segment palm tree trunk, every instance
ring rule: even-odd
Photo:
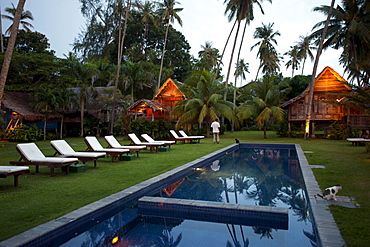
[[[165,52],[166,44],[168,36],[169,27],[169,23],[167,23],[166,31],[165,36],[164,44],[162,54],[161,60],[160,69],[158,80],[157,88],[156,91],[158,91],[160,87],[161,83],[161,77],[163,66]]]
[[[221,63],[222,60],[227,46],[233,31],[237,22],[237,19],[234,23],[232,28],[230,32],[224,47],[223,50],[223,51],[220,58],[220,62],[218,62],[217,67],[217,69],[215,75],[214,80],[216,79],[219,72],[219,70]]]
[[[267,134],[266,136],[267,128],[267,121],[268,120],[264,121],[264,128],[263,126],[264,130],[264,139],[267,139]]]
[[[110,121],[110,134],[113,134],[114,125],[114,121],[116,104],[116,97],[118,86],[119,77],[123,52],[123,46],[125,38],[127,27],[128,13],[130,9],[131,5],[131,0],[128,0],[127,3],[125,15],[124,30],[122,36],[121,33],[122,22],[121,19],[121,15],[119,15],[119,36],[118,49],[117,68],[115,80],[115,86],[113,94],[113,98],[111,114]]]
[[[60,139],[63,139],[63,132],[64,118],[64,114],[62,114],[62,116],[60,128]]]
[[[316,76],[317,68],[320,56],[323,49],[323,45],[327,32],[329,23],[335,2],[335,0],[332,0],[331,5],[324,28],[320,43],[317,52],[314,64],[311,81],[310,88],[310,92],[309,92],[306,115],[305,129],[304,140],[308,140],[310,136],[310,123],[312,111],[312,107],[313,95],[314,87]]]
[[[0,38],[0,52],[4,52],[4,45],[3,41],[2,28],[2,18],[0,18],[0,35],[1,33]],[[1,7],[0,10],[0,17],[2,16],[1,13]]]
[[[46,140],[46,131],[47,119],[45,115],[44,122],[43,130],[44,134],[44,140]]]
[[[233,46],[230,59],[229,64],[227,75],[225,83],[225,88],[229,87],[228,86],[229,78],[232,65],[233,57],[235,49],[238,36],[238,35],[240,28],[240,21],[238,21],[238,24],[236,33]],[[225,92],[224,96],[224,100],[226,100],[227,93]]]
[[[303,61],[302,68],[301,76],[302,74],[303,76],[305,64],[306,58],[306,56]]]
[[[16,11],[14,15],[13,24],[11,31],[11,34],[8,43],[4,58],[4,60],[1,71],[0,76],[0,104],[1,104],[3,96],[4,90],[5,85],[10,65],[12,54],[13,52],[16,39],[17,33],[18,28],[23,10],[26,0],[19,0]]]
[[[248,23],[247,20],[246,20],[240,44],[237,59],[237,63],[239,63],[240,55],[242,47],[245,34],[246,28]],[[235,105],[233,110],[235,111],[236,109],[236,94],[237,88],[236,84],[237,80],[237,76],[235,76],[235,80],[234,87],[235,85],[233,96],[233,101],[234,105]],[[235,128],[235,121],[233,118],[231,125],[231,132],[234,132]]]
[[[83,137],[84,135],[84,99],[81,98],[80,101],[80,112],[81,110],[80,115],[80,137]]]

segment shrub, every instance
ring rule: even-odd
[[[342,124],[336,123],[338,124],[333,124],[330,128],[328,136],[329,139],[338,140],[343,140],[347,138],[352,134],[352,130],[349,124]]]
[[[35,125],[29,127],[23,124],[6,134],[6,138],[12,141],[25,142],[33,142],[44,139],[43,138],[43,131],[40,129]]]

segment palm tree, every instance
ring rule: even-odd
[[[357,85],[360,87],[365,87],[364,83],[361,79],[361,72],[364,70],[360,67],[363,61],[369,62],[368,61],[370,47],[369,43],[370,39],[369,10],[368,1],[359,0],[342,1],[342,6],[338,5],[335,9],[330,6],[322,6],[314,8],[314,11],[318,11],[328,16],[330,11],[332,11],[327,30],[327,40],[323,43],[323,48],[331,47],[335,49],[343,49],[341,56],[341,63],[346,67],[345,71],[350,73],[351,79],[357,79]],[[318,23],[314,27],[314,29],[318,29],[310,35],[318,41],[320,41],[324,28],[322,28],[327,22],[323,21]]]
[[[79,89],[79,94],[78,92],[79,97],[80,115],[81,122],[80,129],[80,137],[84,136],[84,120],[85,104],[93,90],[93,78],[95,78],[97,73],[94,65],[87,63],[83,63],[78,60],[75,56],[70,53],[67,59],[67,67],[68,65],[70,75],[74,78],[76,85]]]
[[[209,127],[212,120],[217,119],[221,116],[225,117],[231,121],[235,121],[236,119],[234,113],[234,104],[228,101],[223,100],[222,97],[223,91],[228,90],[224,88],[222,90],[222,85],[216,80],[214,80],[214,73],[204,69],[194,72],[186,82],[188,86],[188,99],[180,102],[174,107],[174,114],[180,116],[180,117],[176,125],[176,129],[185,124],[192,124],[197,122],[201,126],[204,122],[206,126],[206,136],[209,138],[210,134]]]
[[[142,16],[141,21],[144,25],[144,36],[143,41],[144,39],[144,44],[142,48],[144,52],[145,49],[145,46],[147,34],[149,30],[149,22],[155,23],[156,22],[155,11],[154,12],[155,3],[149,1],[145,1],[144,4],[138,4],[138,8]]]
[[[175,4],[181,4],[175,0],[163,0],[163,2],[159,3],[159,7],[157,11],[158,18],[163,22],[166,27],[165,39],[164,40],[163,49],[161,58],[160,73],[159,71],[158,84],[157,89],[159,89],[161,84],[161,78],[164,58],[167,40],[169,28],[170,28],[170,23],[174,23],[175,19],[176,19],[178,23],[182,26],[182,21],[179,15],[178,16],[178,12],[182,12],[183,8],[175,8]]]
[[[308,56],[312,62],[314,59],[314,57],[312,51],[316,49],[316,47],[312,46],[311,45],[311,37],[309,36],[301,36],[303,35],[299,36],[300,40],[300,41],[297,42],[297,50],[299,59],[301,60],[303,59],[302,69],[302,73],[301,74],[303,75],[305,64],[307,57]]]
[[[72,91],[66,88],[62,88],[56,92],[58,94],[57,99],[59,102],[57,111],[61,113],[62,115],[60,130],[60,139],[63,139],[63,132],[64,118],[64,114],[66,114],[71,108],[72,110],[73,105],[77,105],[77,103],[76,99],[77,95]]]
[[[234,75],[235,77],[235,81],[233,97],[233,103],[236,107],[236,100],[237,84],[237,80],[239,76],[240,78],[240,88],[242,85],[242,81],[246,79],[245,72],[250,73],[248,69],[249,65],[249,64],[244,62],[244,59],[240,59],[237,63]],[[231,130],[233,133],[234,129],[234,122],[232,122],[231,126]]]
[[[270,23],[266,26],[263,22],[261,27],[257,27],[252,38],[257,39],[261,39],[249,49],[252,51],[257,45],[259,48],[257,56],[260,60],[260,64],[257,72],[256,79],[257,80],[260,69],[262,68],[264,73],[272,74],[278,70],[279,70],[279,62],[280,60],[277,52],[273,44],[277,45],[276,36],[280,36],[280,31],[274,31],[273,28],[274,23]]]
[[[299,53],[298,46],[296,45],[294,46],[290,46],[291,50],[283,54],[286,55],[291,59],[285,64],[285,65],[287,69],[291,66],[292,68],[292,79],[294,76],[294,71],[297,70],[300,63],[299,58]]]
[[[0,104],[1,104],[3,96],[4,90],[5,85],[10,65],[11,59],[15,44],[18,28],[22,13],[24,5],[26,1],[27,0],[19,0],[16,11],[14,15],[10,38],[9,39],[7,49],[5,53],[4,60],[1,71],[0,76]]]
[[[151,83],[152,74],[143,68],[142,63],[140,62],[136,63],[130,62],[132,61],[127,61],[124,66],[123,69],[123,80],[124,88],[125,90],[129,88],[131,89],[131,98],[132,104],[135,100],[134,94],[134,90],[135,86],[138,90],[143,90],[143,86],[146,86],[150,88],[151,86],[150,81]]]
[[[265,13],[264,12],[259,1],[257,0],[224,0],[224,5],[226,2],[226,8],[225,13],[230,12],[228,16],[229,23],[232,19],[236,18],[235,22],[237,23],[237,28],[234,41],[230,59],[225,83],[225,87],[228,87],[229,79],[233,57],[240,28],[241,21],[244,20],[246,21],[246,25],[250,23],[250,21],[254,19],[253,8],[253,4],[257,4],[260,8],[260,9],[263,15]],[[226,95],[225,93],[224,98],[226,101]],[[245,29],[244,27],[243,38],[244,36]],[[267,0],[271,3],[273,1],[269,0]],[[243,39],[242,38],[241,43],[243,43]]]
[[[216,67],[218,63],[220,58],[219,51],[217,48],[214,48],[212,47],[213,43],[209,41],[207,41],[206,40],[205,45],[201,45],[202,50],[198,52],[198,57],[199,55],[200,60],[204,62],[204,68],[208,70],[211,70]]]
[[[239,106],[237,110],[237,116],[240,121],[254,116],[259,128],[263,125],[264,134],[264,138],[268,138],[266,136],[267,124],[271,116],[275,117],[277,120],[282,121],[284,117],[284,110],[279,107],[282,99],[285,95],[289,89],[289,85],[285,81],[274,82],[278,78],[275,76],[266,76],[260,81],[255,81],[249,84],[244,90],[241,95],[241,98],[245,98],[247,100]]]
[[[36,111],[44,114],[44,140],[46,140],[46,130],[47,120],[48,120],[51,113],[56,112],[56,109],[58,109],[60,100],[58,94],[58,89],[56,88],[51,87],[47,85],[43,85],[39,87],[38,86],[37,91],[36,90],[33,94],[35,100],[37,103],[33,106]]]
[[[311,78],[311,82],[309,86],[311,89],[308,96],[308,100],[306,113],[305,130],[304,139],[308,141],[310,134],[310,121],[312,112],[313,90],[315,85],[315,81],[318,63],[324,46],[324,41],[326,37],[328,30],[329,24],[331,17],[332,13],[334,9],[335,0],[332,0],[325,24],[320,37],[320,40],[315,59]]]
[[[24,20],[34,20],[32,13],[29,11],[22,11],[21,17],[20,19],[20,23],[25,31],[29,32],[32,30],[29,28],[34,28],[32,24]],[[2,19],[3,18],[10,20],[13,23],[16,11],[16,10],[15,6],[12,4],[13,7],[11,8],[9,7],[5,8],[5,11],[9,13],[9,15],[2,15]],[[11,24],[5,33],[9,35],[10,33],[11,35],[11,31],[13,24]]]

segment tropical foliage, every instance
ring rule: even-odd
[[[251,117],[254,117],[256,122],[259,127],[263,126],[264,134],[264,138],[267,138],[266,133],[267,128],[267,124],[271,116],[281,122],[284,118],[284,110],[280,107],[281,101],[285,96],[290,89],[288,84],[279,78],[275,76],[266,76],[260,81],[256,81],[249,84],[245,87],[240,96],[245,101],[237,108],[237,116],[241,122],[242,121]]]
[[[370,65],[370,48],[369,44],[370,40],[370,29],[369,6],[368,1],[362,0],[342,0],[342,4],[333,9],[331,18],[328,27],[327,38],[324,44],[324,48],[331,47],[335,49],[343,49],[340,59],[341,64],[345,66],[345,71],[349,73],[350,78],[357,83],[357,86],[362,87],[369,85],[370,71],[369,63]],[[320,40],[325,21],[316,24],[314,27],[316,31],[312,33],[311,37],[317,40]],[[316,7],[314,10],[328,15],[330,10],[330,6],[324,6]]]
[[[231,121],[235,121],[234,109],[235,105],[229,101],[223,100],[223,94],[227,89],[223,88],[221,83],[217,80],[214,80],[215,76],[213,73],[204,69],[204,70],[195,71],[186,82],[186,85],[183,91],[187,92],[188,99],[180,102],[175,106],[174,113],[180,117],[176,125],[176,129],[187,124],[193,124],[198,123],[200,128],[204,123],[205,125],[207,138],[210,135],[209,130],[210,123],[214,120],[222,116]]]

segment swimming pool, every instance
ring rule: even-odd
[[[327,231],[320,233],[321,222],[312,217],[317,211],[322,218],[327,211],[320,205],[309,206],[316,203],[311,196],[319,187],[309,177],[313,175],[299,145],[235,144],[201,158],[73,212],[50,223],[44,224],[39,230],[54,226],[46,234],[38,235],[28,242],[23,242],[24,246],[109,246],[114,239],[118,242],[113,246],[229,246],[246,246],[250,244],[254,246],[319,246],[323,243],[327,246],[337,246],[338,237],[333,245],[325,235]],[[338,234],[337,230],[331,231],[329,235]],[[332,222],[326,222],[326,226],[331,227]],[[169,205],[170,210],[162,209]],[[18,234],[18,241],[23,238]]]

